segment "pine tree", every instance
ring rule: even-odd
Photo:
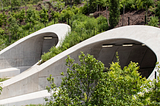
[[[109,3],[110,17],[109,18],[110,28],[113,28],[118,24],[120,15],[120,4],[119,0],[110,0]]]

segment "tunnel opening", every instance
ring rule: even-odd
[[[109,67],[112,62],[116,62],[117,60],[116,56],[116,52],[118,52],[118,53],[120,64],[121,67],[124,68],[124,66],[128,66],[128,65],[131,61],[134,62],[138,63],[139,68],[140,66],[139,72],[142,76],[148,78],[150,74],[151,74],[155,67],[157,60],[157,58],[154,52],[146,45],[140,42],[132,40],[126,39],[111,39],[113,40],[104,41],[97,45],[92,48],[92,50],[91,54],[93,55],[99,60],[104,63],[105,67]]]
[[[46,37],[46,34],[43,38],[43,43],[42,50],[42,54],[49,52],[50,48],[57,45],[58,42],[58,38],[56,34],[52,33],[53,34],[48,34]]]

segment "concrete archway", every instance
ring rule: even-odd
[[[140,42],[134,40],[128,39],[112,39],[108,40],[105,41],[101,42],[100,42],[91,48],[91,50],[90,54],[93,54],[95,58],[96,58],[104,63],[106,67],[109,67],[111,62],[113,61],[113,62],[117,61],[116,56],[116,52],[118,52],[118,55],[120,60],[120,64],[122,68],[130,63],[130,61],[138,63],[140,67],[139,71],[143,77],[144,77],[148,78],[151,73],[155,67],[155,66],[157,59],[157,58],[154,52],[146,45]]]
[[[29,35],[19,40],[1,51],[0,52],[0,78],[7,77],[12,77],[26,70],[32,66],[40,60],[41,60],[41,56],[43,53],[48,52],[51,47],[54,46],[58,47],[67,34],[70,30],[70,26],[69,26],[65,24],[55,24],[44,28]],[[63,31],[61,31],[61,29],[62,27]],[[10,72],[12,74],[7,74]],[[5,73],[6,72],[8,73]]]

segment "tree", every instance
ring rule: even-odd
[[[148,104],[148,102],[146,98],[143,95],[149,83],[149,81],[148,81],[139,74],[137,70],[140,68],[136,66],[139,64],[137,63],[132,62],[127,66],[125,66],[122,70],[119,64],[119,62],[115,62],[114,64],[113,61],[108,71],[103,79],[101,79],[100,83],[96,86],[96,90],[94,92],[95,95],[93,97],[91,103],[93,105],[100,106],[98,105],[113,106],[143,106]]]
[[[148,102],[144,96],[143,97],[144,92],[147,87],[149,83],[144,77],[143,79],[138,72],[139,67],[136,66],[139,64],[131,62],[128,66],[124,67],[124,69],[121,69],[119,62],[112,63],[109,69],[105,69],[104,64],[101,62],[95,59],[92,55],[81,53],[79,57],[79,62],[74,64],[74,60],[69,57],[66,60],[66,65],[70,68],[67,68],[67,74],[62,80],[60,87],[56,88],[56,86],[54,83],[54,77],[53,79],[51,75],[47,80],[52,84],[48,87],[48,85],[46,88],[49,92],[53,90],[54,92],[50,99],[45,99],[48,100],[47,105],[50,106],[69,106],[67,105],[73,106],[78,105],[93,106],[102,106],[100,105],[107,106],[124,106],[128,105],[135,106],[135,105],[142,106],[148,104]],[[64,75],[64,73],[61,74]],[[103,71],[106,70],[105,72]],[[54,103],[53,101],[54,98]]]
[[[148,9],[150,5],[151,7],[154,3],[154,0],[137,0],[137,5],[138,9],[146,9],[146,20],[147,22],[148,14]]]
[[[82,54],[79,56],[80,65],[77,63],[72,63],[75,61],[69,57],[66,59],[66,65],[70,68],[67,68],[67,76],[62,79],[62,82],[60,87],[59,88],[55,88],[54,79],[50,76],[47,80],[51,82],[51,86],[47,88],[49,92],[52,88],[54,91],[58,90],[58,93],[54,93],[53,96],[55,98],[55,102],[53,104],[52,99],[46,104],[49,106],[50,106],[54,104],[56,106],[69,105],[79,105],[83,103],[83,104],[88,105],[93,94],[94,88],[95,90],[95,86],[99,81],[99,79],[103,78],[104,73],[103,72],[104,68],[104,64],[101,62],[97,60],[92,56],[88,54],[86,56],[84,53],[80,53]],[[63,72],[62,75],[64,75]]]
[[[109,3],[109,12],[110,10],[109,16],[110,14],[109,21],[110,27],[113,28],[118,24],[120,15],[120,5],[119,0],[110,0]]]

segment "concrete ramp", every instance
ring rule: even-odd
[[[57,55],[44,63],[40,65],[35,65],[26,71],[8,80],[3,82],[3,90],[1,95],[0,96],[0,100],[2,101],[8,98],[13,98],[17,96],[20,96],[28,94],[45,90],[45,87],[49,85],[47,78],[51,73],[55,80],[55,84],[58,86],[60,85],[62,76],[59,74],[62,72],[66,73],[65,59],[67,58],[67,55],[69,55],[77,61],[78,61],[78,55],[79,55],[81,51],[94,55],[94,57],[101,61],[105,63],[106,67],[111,62],[116,60],[115,55],[115,54],[118,50],[119,53],[121,65],[122,64],[124,68],[133,58],[135,62],[139,62],[141,71],[140,70],[141,74],[143,73],[147,73],[147,74],[143,76],[149,79],[154,79],[154,75],[155,71],[156,71],[155,66],[156,61],[160,61],[160,48],[159,50],[160,42],[160,29],[155,27],[138,25],[135,25],[131,26],[127,26],[113,29],[99,34],[80,43],[76,45]],[[145,70],[149,70],[150,71],[145,71]],[[142,70],[141,68],[142,65]]]

